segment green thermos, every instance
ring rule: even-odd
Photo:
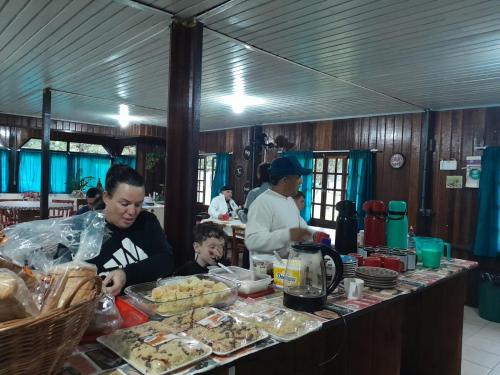
[[[405,201],[390,201],[388,207],[387,226],[386,230],[387,240],[387,245],[389,248],[408,249],[408,229],[407,206]]]

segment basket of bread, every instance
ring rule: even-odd
[[[2,359],[0,363],[0,374],[50,374],[57,373],[78,344],[94,315],[101,291],[102,283],[93,265],[77,262],[72,262],[56,267],[48,274],[43,274],[15,265],[4,258],[0,258],[0,301],[0,351]]]

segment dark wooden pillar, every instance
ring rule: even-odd
[[[195,220],[196,189],[197,177],[197,162],[199,146],[200,112],[201,78],[203,25],[199,22],[174,19],[171,26],[170,61],[168,111],[167,147],[166,194],[165,229],[169,240],[173,247],[177,266],[193,257],[192,244],[192,230]]]
[[[42,128],[42,145],[41,152],[42,150],[41,165],[41,188],[40,201],[41,209],[40,213],[41,219],[47,219],[49,216],[49,193],[50,171],[49,159],[50,139],[51,111],[51,92],[50,88],[45,88],[43,92]]]

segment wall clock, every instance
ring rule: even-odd
[[[397,169],[402,168],[405,163],[405,158],[403,154],[399,153],[393,153],[395,154],[391,155],[389,162],[392,168]]]
[[[235,168],[235,172],[234,172],[236,177],[242,177],[244,173],[244,168],[242,166],[238,166]]]
[[[252,153],[251,146],[247,146],[244,148],[243,155],[244,159],[246,160],[250,160]]]

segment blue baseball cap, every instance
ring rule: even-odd
[[[272,177],[282,177],[290,175],[298,175],[300,176],[305,175],[309,175],[312,171],[311,169],[303,168],[295,156],[278,157],[272,161],[269,171],[269,175]]]

